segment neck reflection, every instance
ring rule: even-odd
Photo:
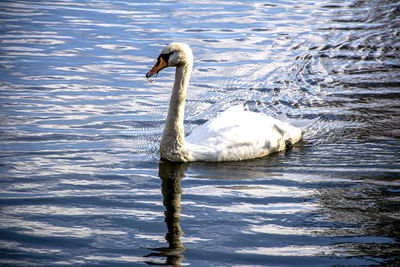
[[[162,160],[159,165],[159,177],[161,178],[162,184],[163,204],[165,207],[165,221],[168,229],[165,238],[168,243],[169,247],[153,248],[151,249],[159,252],[146,255],[146,257],[166,257],[165,265],[171,265],[180,266],[184,257],[182,253],[185,249],[180,239],[183,234],[180,224],[181,198],[182,190],[180,182],[184,176],[184,171],[187,164],[181,163],[176,163]],[[150,264],[154,264],[154,262],[147,262]]]

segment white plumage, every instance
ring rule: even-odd
[[[284,150],[288,140],[292,143],[299,141],[302,136],[302,130],[275,119],[265,114],[243,110],[242,106],[237,106],[223,112],[218,116],[195,129],[185,140],[185,146],[191,159],[195,161],[233,161],[249,159],[264,156],[271,153]]]
[[[186,92],[193,62],[192,52],[189,46],[181,43],[172,43],[163,49],[154,67],[145,76],[150,77],[166,67],[176,66],[175,80],[172,92],[169,111],[160,146],[161,157],[172,161],[186,162],[191,161],[235,161],[261,157],[274,152],[285,150],[287,145],[297,143],[302,137],[302,130],[287,123],[280,121],[265,114],[246,110],[241,106],[234,106],[221,113],[217,117],[194,129],[192,133],[185,139],[183,128],[183,117]]]

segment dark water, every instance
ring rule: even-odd
[[[1,201],[0,262],[2,266],[102,266],[159,264],[201,266],[320,266],[343,265],[398,265],[400,259],[400,2],[391,0],[339,1],[197,1],[193,3],[186,1],[15,1],[0,2],[0,31]],[[192,45],[195,57],[195,65],[188,94],[185,125],[187,132],[229,106],[241,103],[274,116],[285,114],[291,118],[320,118],[292,151],[246,162],[174,164],[158,161],[158,146],[166,114],[174,70],[166,70],[151,84],[144,77],[162,47],[172,41],[182,41]]]

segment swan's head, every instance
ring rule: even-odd
[[[193,64],[193,56],[191,48],[187,44],[181,43],[171,43],[162,50],[158,58],[156,63],[150,71],[146,75],[147,79],[153,75],[156,74],[166,67],[178,67],[183,66],[189,64]]]

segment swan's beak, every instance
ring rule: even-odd
[[[152,76],[160,71],[166,67],[167,67],[168,63],[161,57],[160,56],[156,63],[153,67],[146,75],[147,79],[148,78]]]

